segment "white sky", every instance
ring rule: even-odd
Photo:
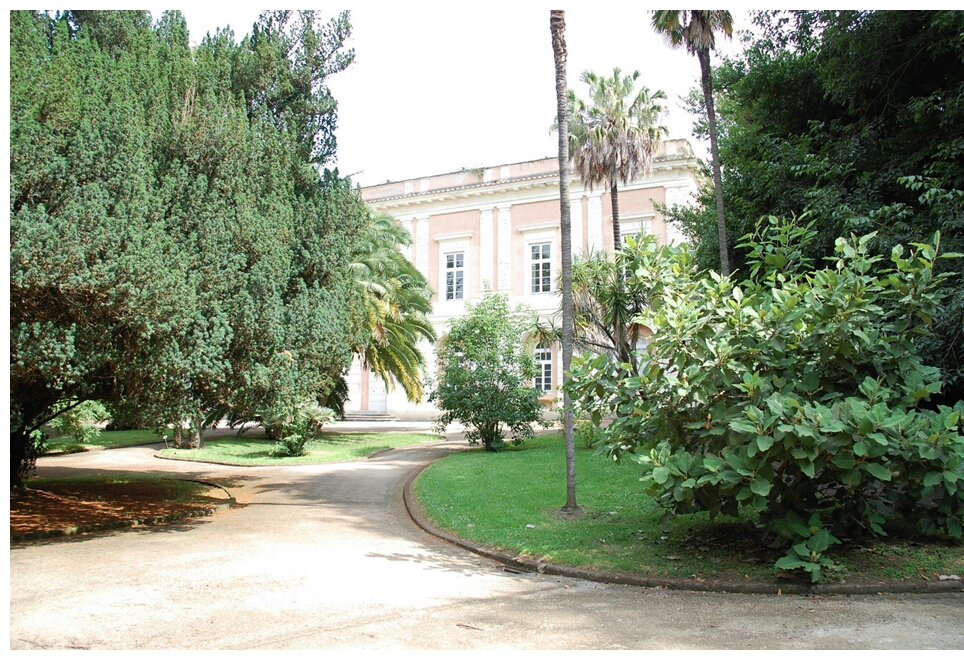
[[[692,118],[678,100],[698,85],[699,67],[696,58],[681,50],[671,50],[649,27],[649,13],[637,3],[603,1],[572,3],[515,2],[451,3],[416,1],[403,3],[353,1],[340,4],[350,10],[353,35],[348,45],[356,50],[356,61],[349,69],[331,78],[329,85],[339,104],[337,165],[341,173],[364,185],[556,155],[556,136],[548,131],[555,117],[554,67],[549,28],[549,8],[566,9],[569,86],[585,97],[587,88],[577,80],[586,68],[608,76],[616,65],[626,72],[641,70],[640,84],[667,93],[669,113],[663,120],[673,138],[688,138],[701,157],[709,150],[691,137]],[[211,30],[230,25],[238,39],[249,32],[259,13],[257,5],[236,3],[182,7],[194,43]],[[748,26],[743,13],[734,11],[737,30]],[[324,19],[333,16],[338,9],[321,9]],[[723,47],[734,51],[736,39]],[[163,10],[151,10],[156,20]]]

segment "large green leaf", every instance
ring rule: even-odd
[[[861,466],[864,470],[876,478],[883,481],[890,481],[892,476],[889,470],[885,467],[877,463],[865,463]]]

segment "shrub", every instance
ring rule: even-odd
[[[436,419],[436,426],[440,433],[452,422],[459,421],[467,427],[465,434],[471,445],[481,441],[487,451],[497,451],[504,446],[504,426],[510,430],[516,443],[534,435],[533,423],[543,420],[543,410],[531,381],[536,373],[531,344],[525,337],[536,327],[535,313],[522,307],[511,311],[505,295],[487,294],[477,305],[466,304],[468,314],[453,321],[449,332],[440,342],[437,353],[437,386],[429,397],[443,413]]]
[[[317,438],[324,425],[335,421],[335,412],[314,402],[306,402],[292,408],[276,412],[266,418],[266,426],[270,429],[271,436],[279,439],[271,451],[273,456],[280,457],[304,456],[307,444]]]
[[[574,430],[575,436],[587,449],[591,449],[606,439],[606,432],[586,414],[581,413],[575,418]]]
[[[607,430],[609,450],[616,459],[628,453],[643,466],[645,487],[673,514],[700,511],[735,515],[741,507],[754,511],[791,550],[780,566],[805,570],[816,581],[830,565],[820,557],[834,540],[885,534],[882,526],[889,517],[911,514],[925,533],[941,531],[960,539],[964,512],[964,404],[926,409],[927,398],[941,388],[939,370],[923,364],[914,347],[940,303],[940,276],[933,275],[939,245],[916,244],[907,257],[899,245],[891,254],[892,269],[879,271],[867,248],[874,235],[837,240],[835,261],[827,268],[810,272],[798,249],[810,230],[769,217],[747,241],[752,277],[738,285],[713,273],[701,277],[680,265],[659,266],[665,278],[653,285],[650,311],[638,319],[657,330],[648,345],[639,377],[628,377],[604,355],[574,360],[572,394],[617,417]],[[651,265],[632,269],[634,278],[652,277]]]

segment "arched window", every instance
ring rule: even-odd
[[[545,342],[537,345],[534,354],[537,370],[537,374],[534,380],[534,389],[543,392],[552,390],[552,348],[550,344]]]

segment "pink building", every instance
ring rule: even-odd
[[[556,314],[561,303],[554,282],[561,265],[558,159],[547,159],[469,170],[371,186],[362,189],[362,197],[374,209],[394,216],[413,237],[413,244],[406,255],[427,278],[436,293],[431,319],[440,337],[447,331],[449,320],[464,313],[465,303],[479,299],[487,288],[510,296],[510,304],[526,303],[546,319]],[[655,210],[655,205],[692,204],[697,187],[698,162],[686,140],[666,140],[650,174],[620,188],[619,198],[621,235],[654,234],[660,242],[679,243],[682,235]],[[611,202],[605,185],[590,189],[574,174],[570,183],[573,256],[591,249],[613,250]],[[400,418],[430,419],[437,412],[430,403],[411,404],[400,389],[387,392],[384,383],[355,362],[348,376],[350,395],[345,412],[386,412]],[[535,384],[550,398],[555,396],[561,379],[561,352],[558,346],[539,346],[536,351],[542,374]],[[434,368],[433,346],[422,346],[431,375]]]

